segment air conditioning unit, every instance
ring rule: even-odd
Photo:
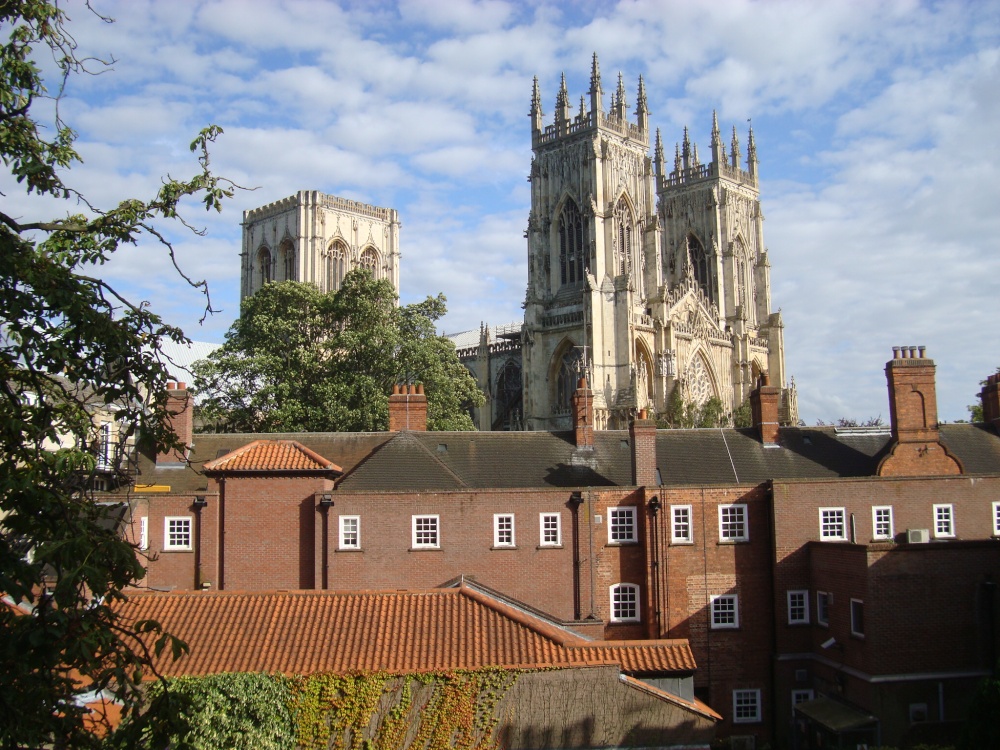
[[[756,746],[756,735],[744,735],[742,736],[730,736],[730,746],[731,750],[755,750]]]
[[[930,534],[928,529],[907,529],[907,542],[910,544],[925,544],[930,542]]]

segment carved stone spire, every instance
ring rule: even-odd
[[[655,174],[659,177],[663,177],[665,173],[665,159],[663,145],[662,143],[660,129],[657,127],[655,136],[654,157],[654,164]]]
[[[734,167],[739,168],[741,161],[741,157],[739,141],[735,125],[734,124],[733,129],[731,147],[731,162]]]
[[[721,135],[718,123],[717,114],[713,109],[712,121],[711,144],[711,158],[713,163],[720,164],[728,164],[726,154],[721,139]]]
[[[752,177],[757,177],[757,157],[756,146],[752,126],[750,124],[748,136],[748,171]]]
[[[648,131],[648,109],[647,98],[643,79],[640,74],[638,83],[637,106],[636,112],[637,118],[637,123],[639,127],[644,133]]]
[[[682,160],[680,148],[679,144],[675,144],[675,152],[674,169],[674,173],[679,176],[681,172],[682,168]]]
[[[555,117],[557,123],[567,123],[570,118],[570,106],[568,94],[564,72],[561,77],[561,83],[556,102],[556,110]]]
[[[589,93],[591,101],[591,110],[595,115],[595,120],[599,112],[603,112],[601,80],[597,53],[595,51],[593,54]]]
[[[531,105],[529,116],[532,120],[532,126],[533,132],[540,132],[543,128],[543,115],[539,85],[537,75],[533,80],[533,87]]]
[[[691,164],[691,145],[687,126],[685,126],[683,132],[682,150],[683,168],[686,170],[690,168]]]
[[[618,73],[618,83],[615,96],[615,113],[619,120],[626,121],[628,116],[627,109],[627,103],[622,72]]]

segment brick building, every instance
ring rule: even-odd
[[[252,591],[283,589],[359,590],[426,589],[462,575],[544,613],[583,637],[608,640],[685,639],[697,663],[693,694],[722,714],[719,735],[808,748],[840,739],[892,744],[963,716],[971,688],[996,663],[999,614],[994,581],[1000,577],[1000,400],[996,381],[983,389],[985,424],[937,425],[933,361],[906,347],[887,364],[891,422],[890,428],[778,427],[778,389],[764,380],[752,394],[755,428],[663,431],[640,413],[627,430],[594,430],[593,395],[582,381],[573,399],[573,430],[565,432],[426,433],[426,397],[412,386],[391,396],[391,429],[388,433],[267,435],[191,434],[180,413],[189,455],[143,458],[132,502],[135,538],[151,556],[146,584],[153,589]]]

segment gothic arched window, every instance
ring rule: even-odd
[[[582,375],[582,371],[579,352],[573,347],[569,346],[565,349],[559,364],[559,368],[556,378],[555,397],[553,403],[553,412],[557,414],[570,414],[572,403],[571,399],[576,389],[578,380]]]
[[[558,223],[560,267],[561,273],[561,284],[568,284],[583,280],[584,266],[585,234],[582,216],[576,204],[571,200],[567,200],[566,204],[560,214]]]
[[[279,251],[283,273],[282,280],[295,280],[296,275],[295,253],[293,243],[289,240],[285,240],[281,245]]]
[[[701,243],[693,234],[688,237],[688,250],[690,261],[692,265],[695,279],[697,281],[706,297],[710,302],[715,302],[714,296],[712,292],[713,287],[711,281],[710,267],[706,253]]]
[[[264,246],[259,249],[257,256],[257,272],[260,287],[272,280],[271,269],[271,254],[268,247]]]
[[[335,241],[329,247],[325,259],[325,270],[326,288],[328,292],[331,292],[339,290],[346,272],[347,256],[347,247],[340,241]]]
[[[367,270],[371,273],[372,277],[376,279],[380,278],[378,252],[372,247],[367,247],[362,252],[360,258],[359,267]]]
[[[633,257],[634,253],[633,242],[633,220],[632,213],[624,197],[618,201],[614,213],[614,219],[616,235],[616,242],[618,275],[624,275],[633,271]]]
[[[516,429],[522,402],[522,375],[521,368],[515,361],[508,361],[501,370],[496,380],[495,413],[492,428],[494,430],[509,430]]]

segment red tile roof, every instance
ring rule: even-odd
[[[261,671],[301,674],[320,672],[351,673],[380,671],[406,673],[500,666],[520,668],[618,664],[624,672],[693,672],[696,666],[687,641],[590,642],[564,629],[464,586],[458,588],[400,592],[339,592],[303,591],[254,593],[232,592],[135,593],[119,608],[126,618],[158,620],[164,629],[187,642],[191,652],[175,662],[165,653],[154,665],[165,675],[195,675],[226,672]]]
[[[209,472],[315,472],[330,471],[342,474],[342,469],[335,464],[294,440],[257,440],[205,464],[204,471]]]

